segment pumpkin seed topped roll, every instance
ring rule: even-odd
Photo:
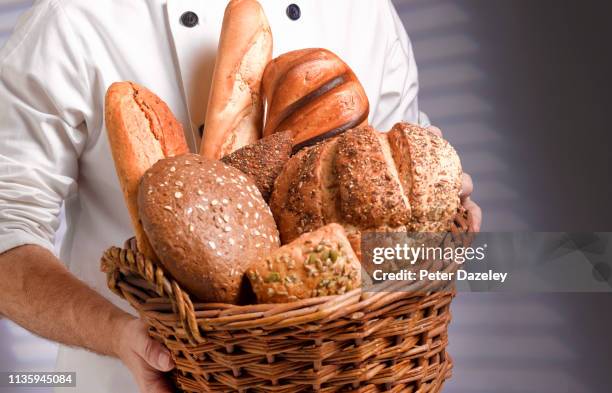
[[[333,295],[340,295],[361,286],[361,266],[347,238],[343,227],[337,224],[330,224],[312,232],[304,234],[292,242],[276,250],[269,255],[254,262],[247,270],[247,274],[259,303],[284,303],[314,297]]]

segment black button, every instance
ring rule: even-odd
[[[180,19],[182,24],[187,27],[191,28],[197,25],[199,21],[199,18],[197,14],[191,11],[188,11],[182,14]]]
[[[198,128],[199,134],[201,138],[203,136],[204,128],[204,124],[201,124]]]
[[[286,12],[287,16],[292,20],[296,20],[300,18],[301,14],[301,11],[299,6],[295,4],[291,4],[287,7]]]

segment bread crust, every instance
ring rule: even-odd
[[[252,178],[260,191],[265,201],[269,200],[275,180],[278,176],[291,155],[293,138],[290,131],[277,133],[264,138],[251,145],[248,145],[226,156],[221,161],[236,168]]]
[[[361,286],[361,266],[347,238],[344,229],[339,224],[330,224],[315,231],[304,234],[290,243],[278,249],[269,255],[254,262],[247,270],[247,275],[259,303],[284,303],[314,297],[333,295],[340,295],[355,288]]]
[[[105,99],[105,122],[110,146],[119,180],[126,202],[135,233],[139,250],[148,258],[155,260],[156,256],[143,230],[138,214],[137,202],[138,184],[145,171],[162,158],[183,154],[189,151],[181,124],[175,118],[166,104],[158,97],[147,89],[133,82],[118,82],[113,84],[108,88]]]
[[[269,108],[263,135],[269,135],[275,132],[290,130],[294,131],[294,151],[339,134],[366,121],[369,111],[369,103],[364,90],[354,73],[347,64],[330,51],[319,48],[311,48],[291,52],[281,55],[268,64],[264,73],[263,82],[264,95]]]
[[[394,162],[384,155],[382,140],[374,129],[370,127],[359,127],[345,133],[339,137],[339,145],[335,168],[338,178],[339,185],[340,209],[344,221],[362,229],[373,228],[385,225],[393,227],[404,225],[410,221],[411,214],[410,205],[397,176]]]
[[[260,93],[261,81],[266,64],[270,61],[272,54],[272,33],[262,7],[256,0],[232,0],[227,5],[224,17],[206,115],[204,134],[200,150],[201,154],[211,159],[219,159],[246,145],[253,143],[261,137],[263,122],[263,100]]]
[[[270,204],[284,244],[290,242],[302,234],[333,222],[343,225],[355,252],[359,255],[361,231],[398,231],[439,232],[448,231],[460,203],[459,194],[461,187],[461,164],[455,151],[449,143],[426,130],[406,123],[400,123],[389,133],[380,133],[369,127],[359,127],[348,131],[339,136],[304,149],[290,159],[276,181]]]
[[[448,230],[460,204],[459,194],[461,189],[461,182],[462,170],[459,158],[455,150],[447,141],[419,126],[403,122],[395,125],[387,135],[393,156],[406,189],[409,193],[409,197],[412,210],[411,229],[416,232],[442,232]]]
[[[279,247],[278,231],[271,213],[252,180],[238,170],[219,161],[210,160],[194,153],[160,160],[144,175],[139,188],[139,211],[145,231],[162,264],[178,282],[200,301],[239,304],[246,300],[243,284],[243,276],[249,262],[266,256]]]

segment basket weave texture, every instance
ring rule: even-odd
[[[266,392],[275,393],[311,391],[324,392],[438,392],[451,373],[452,361],[446,350],[448,342],[447,328],[451,319],[450,306],[454,293],[453,283],[439,281],[385,282],[367,290],[358,288],[342,295],[314,298],[283,304],[262,304],[246,306],[192,302],[189,295],[163,269],[137,252],[135,242],[132,238],[123,248],[111,247],[102,256],[102,268],[107,274],[108,288],[131,303],[148,325],[150,334],[169,348],[176,364],[174,376],[177,387],[185,392]],[[468,226],[465,214],[458,214],[451,235],[466,231]],[[450,272],[458,267],[452,262],[435,268]]]

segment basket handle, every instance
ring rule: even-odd
[[[134,295],[135,290],[131,284],[125,281],[125,277],[130,276],[139,277],[152,285],[157,295],[170,299],[173,307],[178,314],[182,326],[185,330],[190,341],[197,344],[205,341],[201,335],[196,318],[193,304],[187,292],[182,290],[179,283],[170,277],[167,277],[163,269],[154,262],[147,258],[137,251],[135,239],[127,240],[124,248],[112,247],[105,251],[101,260],[101,270],[107,274],[107,284],[110,290],[128,301],[139,311],[138,305],[142,304],[143,300]]]

